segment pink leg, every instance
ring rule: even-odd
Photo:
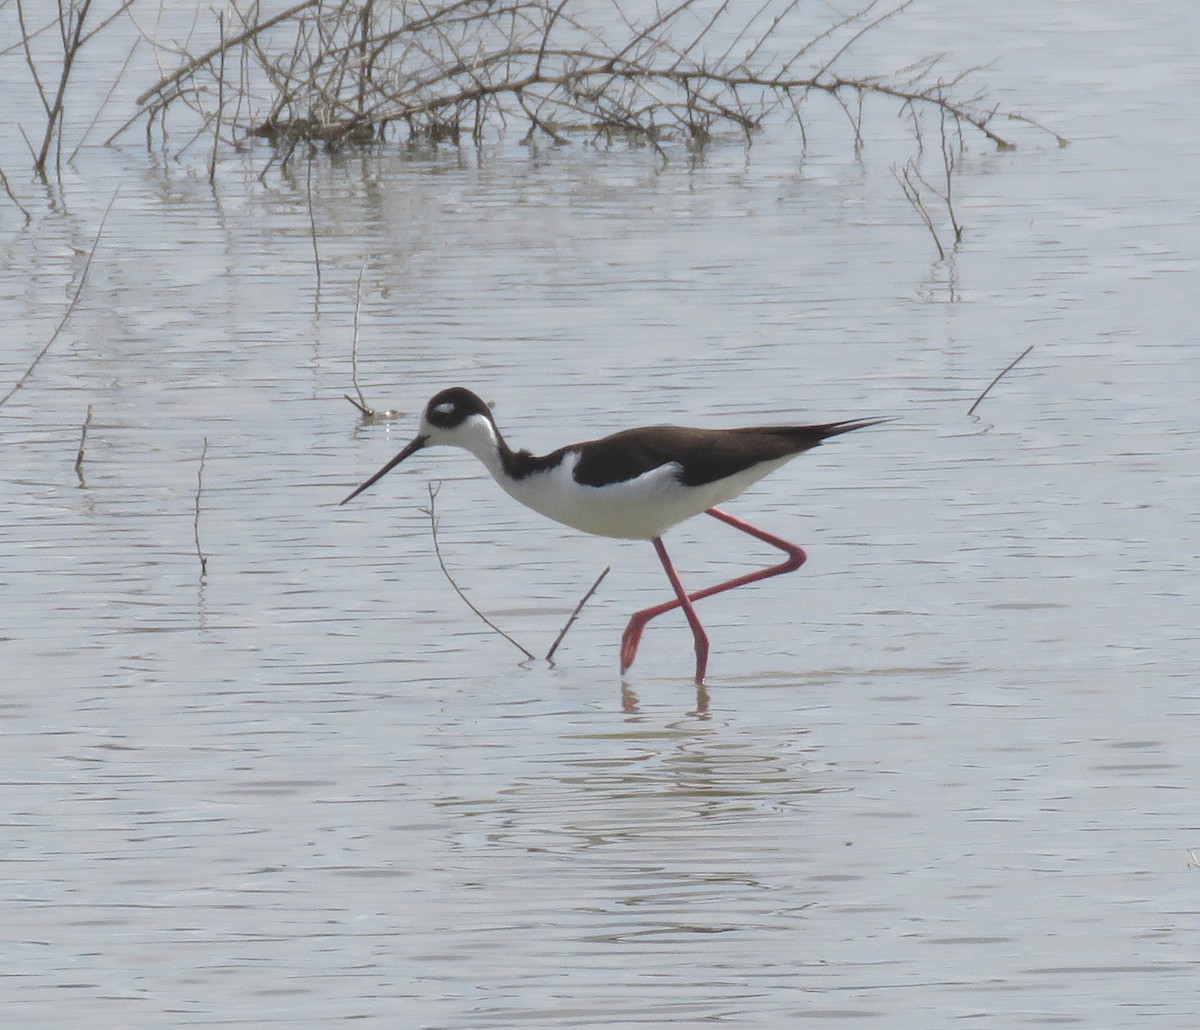
[[[805,561],[807,557],[803,549],[736,518],[716,508],[712,508],[706,513],[786,553],[789,557],[780,564],[746,574],[701,590],[690,595],[683,595],[676,589],[677,599],[639,611],[632,616],[622,637],[621,656],[621,673],[626,672],[635,659],[642,634],[647,623],[657,616],[681,606],[680,598],[685,597],[689,603],[741,586],[798,569]],[[669,568],[663,549],[660,554],[674,587],[678,582],[673,569]],[[694,636],[699,620],[693,626]],[[661,547],[661,541],[655,541],[657,547]],[[699,639],[697,639],[697,650],[699,658]],[[689,624],[693,620],[689,614]]]
[[[694,636],[696,659],[696,673],[695,680],[698,685],[703,683],[709,649],[709,640],[703,628],[670,560],[661,538],[656,537],[652,541],[677,597],[674,607],[682,606]]]

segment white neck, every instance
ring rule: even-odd
[[[509,480],[505,473],[501,450],[506,446],[491,421],[479,415],[472,416],[450,433],[437,434],[431,443],[442,443],[463,448],[475,456],[499,484],[507,490]]]

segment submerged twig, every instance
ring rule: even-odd
[[[943,164],[945,188],[944,194],[939,193],[945,204],[954,235],[955,243],[962,243],[964,228],[958,219],[954,204],[953,189],[954,174],[956,169],[956,161],[952,144],[947,134],[946,127],[947,114],[944,108],[940,112],[940,139]],[[962,147],[961,128],[960,124],[958,145],[960,154]]]
[[[429,516],[435,554],[442,571],[455,591],[471,611],[489,627],[505,639],[525,655],[527,659],[534,660],[535,656],[529,651],[496,625],[472,603],[450,573],[442,556],[438,536],[438,524],[435,508],[435,499],[440,489],[440,484],[428,483],[429,508],[421,509]]]
[[[571,615],[561,630],[545,656],[547,662],[551,661],[554,654],[567,633],[578,617],[583,607],[596,591],[609,572],[611,567],[606,567],[576,606]]]
[[[356,407],[365,418],[373,418],[377,414],[367,403],[358,382],[357,369],[357,349],[359,333],[359,316],[361,304],[362,283],[366,265],[365,259],[357,279],[355,303],[352,324],[352,348],[351,352],[352,372],[352,381],[358,401],[346,394],[342,395]]]
[[[118,190],[113,195],[103,215],[74,292],[66,310],[47,342],[39,352],[22,375],[4,396],[0,398],[0,405],[6,403],[29,379],[37,365],[45,356],[61,332],[76,306],[87,278],[88,273],[106,224],[107,218],[115,201]]]
[[[1030,125],[1035,128],[1054,137],[1059,147],[1062,148],[1069,146],[1070,142],[1067,138],[1062,136],[1037,120],[1016,112],[1009,112],[1004,115],[1006,119]]]
[[[1031,344],[996,376],[988,385],[978,397],[967,413],[970,416],[1000,379],[1004,376],[1022,360],[1034,349],[1034,345]]]
[[[225,36],[225,25],[224,12],[220,11],[218,15],[219,36],[222,43],[217,75],[218,85],[218,93],[217,108],[215,114],[215,126],[213,132],[213,144],[208,171],[208,181],[211,186],[215,185],[215,180],[221,129],[222,117],[225,105],[224,99],[225,79],[225,63],[227,50],[224,46]]]
[[[0,183],[7,195],[23,216],[26,226],[32,221],[32,216],[28,210],[23,206],[13,191],[6,175],[2,167],[0,167]]]
[[[430,482],[428,488],[430,502],[429,507],[420,509],[429,517],[435,554],[441,570],[455,591],[472,612],[490,628],[500,635],[525,655],[527,659],[532,660],[536,657],[507,633],[501,629],[473,604],[448,570],[440,549],[435,501],[441,485]],[[554,654],[586,604],[594,594],[610,571],[610,567],[606,567],[578,603],[546,654],[544,661],[551,662]]]
[[[352,341],[351,360],[352,381],[358,400],[343,393],[344,398],[359,410],[366,420],[398,418],[402,412],[390,409],[380,412],[370,407],[359,385],[357,373],[357,349],[359,333],[359,315],[361,306],[362,284],[366,266],[365,259],[358,275],[352,327]]]
[[[317,231],[312,195],[312,170],[313,162],[311,154],[307,163],[306,174],[306,200],[310,231],[311,244],[314,257],[316,281],[316,295],[319,303],[322,281],[322,270]]]
[[[958,220],[954,196],[954,177],[957,170],[955,146],[947,132],[947,118],[952,116],[943,108],[940,112],[940,153],[943,168],[944,188],[938,188],[922,175],[917,159],[910,159],[900,172],[894,164],[892,171],[910,203],[931,234],[939,254],[939,260],[946,260],[946,252],[921,192],[921,186],[938,198],[945,207],[956,246],[962,242],[964,227]],[[958,138],[957,147],[960,153],[963,145],[960,118],[957,125]]]
[[[93,411],[91,403],[87,407],[85,419],[82,425],[81,434],[74,466],[75,471],[81,483],[83,482],[82,466],[83,466],[85,446],[89,430],[92,420]]]
[[[939,260],[945,261],[946,253],[931,216],[925,205],[917,182],[925,183],[918,173],[914,160],[910,159],[900,171],[894,164],[891,170],[909,202],[929,231],[939,255]]]
[[[87,43],[131,7],[136,0],[124,0],[95,27],[85,30],[85,25],[91,12],[92,0],[80,0],[68,4],[60,1],[57,5],[57,34],[62,49],[57,69],[57,81],[42,76],[31,42],[42,30],[30,30],[26,22],[25,2],[17,0],[17,18],[21,36],[19,43],[46,118],[45,128],[40,145],[36,147],[27,139],[34,162],[34,171],[45,179],[47,166],[53,150],[55,174],[61,170],[65,103],[72,74],[81,50]]]
[[[194,527],[194,535],[196,551],[200,564],[200,577],[202,581],[206,574],[207,564],[207,559],[201,547],[199,531],[199,525],[201,506],[201,497],[203,485],[203,476],[207,450],[207,438],[205,436],[197,474],[197,488],[195,498]]]

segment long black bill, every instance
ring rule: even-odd
[[[359,486],[338,504],[343,505],[370,487],[386,474],[414,453],[427,445],[428,436],[417,436],[398,454],[377,472]]]

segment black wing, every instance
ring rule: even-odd
[[[647,427],[623,431],[578,447],[583,451],[575,470],[575,480],[583,485],[596,486],[629,480],[666,464],[675,463],[680,466],[679,480],[686,486],[699,486],[725,478],[758,464],[797,455],[818,445],[825,439],[887,420],[880,419],[837,422],[813,426],[752,427],[732,430],[715,430],[665,426]],[[568,447],[546,457],[553,458],[575,448]]]

